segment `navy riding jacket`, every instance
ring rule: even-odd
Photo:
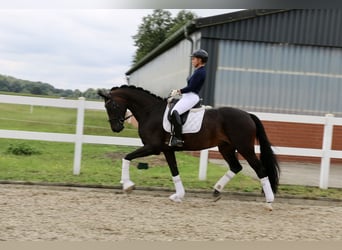
[[[202,66],[197,69],[194,72],[188,80],[187,82],[187,86],[181,89],[180,88],[181,93],[186,93],[193,92],[197,94],[199,94],[199,92],[201,89],[204,83],[206,75],[206,71],[204,66]]]

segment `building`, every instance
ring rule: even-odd
[[[200,18],[186,25],[125,73],[129,79],[129,83],[145,88],[161,96],[167,96],[171,89],[183,87],[186,83],[186,79],[191,73],[191,65],[189,57],[192,51],[201,48],[207,50],[210,56],[207,66],[208,73],[204,89],[201,94],[205,104],[216,106],[232,106],[250,111],[321,115],[332,113],[336,116],[342,116],[342,100],[340,96],[342,92],[342,9],[313,9],[273,10],[247,10],[204,18]]]
[[[186,79],[191,73],[191,62],[189,56],[191,52],[199,48],[207,50],[209,54],[209,60],[207,64],[207,77],[205,85],[201,92],[204,103],[215,107],[224,106],[231,106],[252,112],[265,112],[294,114],[321,115],[331,113],[337,116],[342,116],[342,9],[282,9],[262,10],[246,10],[221,15],[198,19],[184,26],[129,70],[126,74],[131,84],[145,88],[156,94],[166,97],[172,89],[183,87],[186,83]],[[323,126],[302,124],[288,123],[264,122],[265,127],[273,145],[312,148],[321,148]],[[342,150],[342,127],[335,127],[332,149]],[[302,160],[302,157],[289,157],[285,159]],[[309,160],[317,161],[318,158]]]

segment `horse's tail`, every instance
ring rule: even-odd
[[[260,160],[263,166],[265,167],[267,175],[269,179],[273,192],[276,194],[279,182],[280,169],[278,164],[277,159],[271,147],[271,144],[267,137],[264,127],[262,123],[258,117],[253,114],[250,114],[251,117],[256,125],[256,136],[260,146]]]

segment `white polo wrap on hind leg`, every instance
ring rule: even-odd
[[[122,159],[122,168],[121,179],[120,183],[123,184],[123,188],[124,190],[130,187],[134,186],[134,184],[130,179],[129,166],[130,168],[130,161],[125,159]]]
[[[260,181],[265,195],[266,201],[267,202],[273,202],[274,200],[274,195],[270,184],[269,179],[268,177],[263,177],[265,178],[261,178]]]
[[[181,201],[185,194],[185,191],[181,180],[179,175],[172,177],[172,179],[174,183],[176,191],[177,192],[169,197],[172,200],[177,202],[181,202]]]
[[[225,174],[225,175],[221,177],[217,183],[216,183],[214,187],[217,191],[221,192],[224,188],[224,187],[235,175],[235,173],[230,170],[228,170]]]

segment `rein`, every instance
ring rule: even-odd
[[[128,119],[134,116],[133,115],[133,114],[130,115],[126,117],[114,118],[108,120],[109,122],[114,121],[116,121],[117,120],[121,125]]]

